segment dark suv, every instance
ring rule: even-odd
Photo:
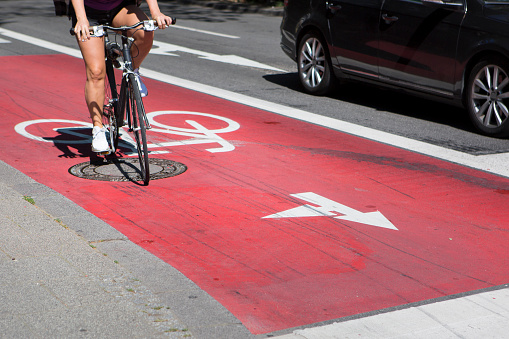
[[[328,92],[337,78],[359,80],[394,87],[466,107],[473,124],[484,134],[503,138],[509,135],[509,1],[466,0],[285,0],[285,11],[281,26],[281,47],[297,64],[300,80],[306,91],[315,94],[324,94]]]

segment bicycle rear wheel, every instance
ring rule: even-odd
[[[131,116],[131,123],[137,146],[137,150],[139,161],[141,179],[145,185],[148,185],[150,178],[150,173],[146,133],[146,116],[141,96],[135,75],[129,73],[128,78],[128,99]]]
[[[105,102],[103,108],[103,125],[106,126],[109,133],[109,140],[111,151],[111,153],[115,153],[118,147],[119,135],[119,129],[122,124],[119,106],[118,103],[118,94],[116,86],[116,81],[113,66],[111,60],[106,60],[105,96]]]

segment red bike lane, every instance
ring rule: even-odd
[[[254,334],[264,333],[509,283],[509,264],[507,260],[509,237],[509,179],[493,175],[246,106],[146,78],[149,95],[144,102],[157,125],[147,134],[155,152],[150,158],[170,159],[187,165],[187,171],[175,177],[151,181],[147,188],[130,182],[111,182],[82,179],[69,174],[69,167],[90,160],[90,143],[67,144],[59,128],[68,126],[70,121],[89,122],[83,96],[84,75],[82,60],[62,55],[3,57],[0,75],[1,129],[4,141],[0,146],[1,160],[73,201],[123,233],[131,240],[179,270],[227,308]]]

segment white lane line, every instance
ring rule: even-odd
[[[278,72],[285,72],[283,70],[235,55],[219,55],[200,51],[180,46],[162,42],[154,41],[154,47],[151,51],[152,54],[178,56],[171,52],[182,52],[196,55],[200,58],[208,60],[240,66],[271,70]],[[34,45],[77,57],[81,58],[81,54],[79,50],[63,46],[23,34],[1,28],[0,29],[0,33],[8,37],[26,42]]]
[[[0,38],[0,43],[10,43],[11,41]]]
[[[41,47],[59,52],[65,54],[80,58],[82,57],[81,52],[77,49],[71,48],[40,39],[23,34],[5,29],[0,28],[0,34],[5,36]]]
[[[212,35],[222,37],[233,39],[238,39],[241,37],[237,36],[230,35],[219,33],[203,30],[192,28],[187,27],[179,25],[176,25],[171,27],[173,30],[173,28],[186,30],[200,33]]]
[[[477,156],[453,150],[423,142],[358,125],[293,108],[210,86],[164,74],[144,68],[143,72],[144,76],[170,84],[218,97],[230,101],[239,103],[292,118],[308,122],[367,139],[441,159],[451,162],[499,175],[509,177],[509,153]],[[0,28],[0,34],[32,44],[76,57],[81,58],[79,50],[70,48]]]
[[[286,72],[280,69],[245,58],[240,56],[234,55],[219,55],[172,44],[158,41],[154,41],[152,50],[149,52],[152,54],[164,55],[168,56],[179,56],[173,52],[181,52],[196,55],[200,58],[217,62],[226,63],[239,66],[250,67],[270,70],[278,72]]]

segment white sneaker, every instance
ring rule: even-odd
[[[136,75],[137,83],[138,87],[140,91],[141,97],[145,97],[148,95],[148,91],[147,88],[143,82],[141,77],[139,73],[139,68],[138,68],[134,70],[134,72],[137,76]]]
[[[109,145],[106,136],[106,128],[97,126],[94,126],[92,132],[92,151],[95,152],[106,152],[110,150]]]

